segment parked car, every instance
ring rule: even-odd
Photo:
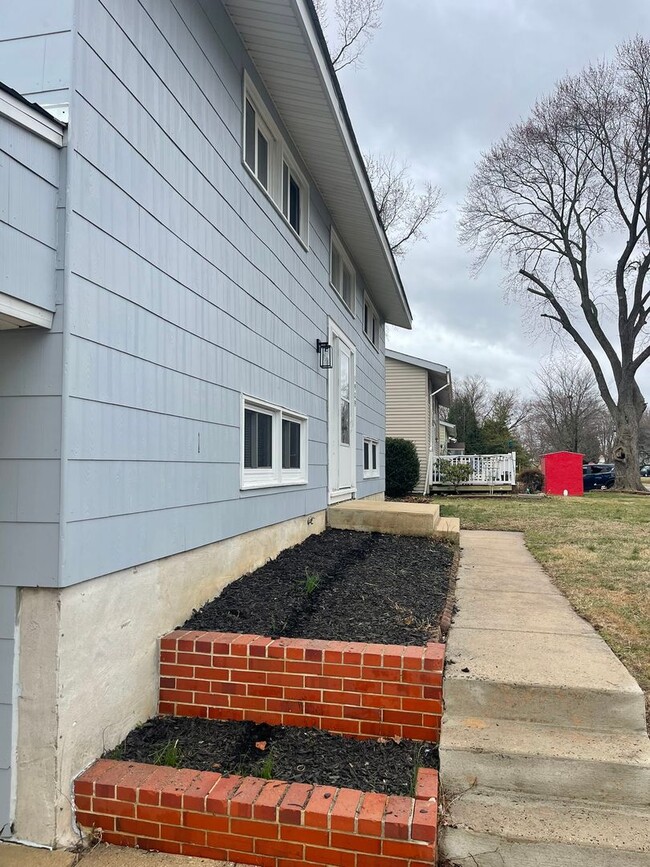
[[[583,487],[584,491],[608,489],[613,487],[615,479],[614,464],[593,464],[583,465]]]
[[[644,477],[650,477],[650,465],[646,465],[642,467],[640,471],[640,475]]]

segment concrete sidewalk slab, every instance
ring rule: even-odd
[[[560,593],[540,592],[523,592],[512,589],[487,592],[477,587],[468,588],[465,584],[456,594],[457,622],[459,613],[463,613],[463,627],[468,628],[490,629],[556,633],[579,635],[593,635],[593,628],[585,621],[576,617],[567,600]]]

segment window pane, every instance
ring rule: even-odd
[[[377,471],[378,465],[377,455],[378,447],[377,443],[372,443],[372,469]]]
[[[350,358],[343,352],[341,352],[340,359],[340,389],[341,397],[349,401],[350,393],[350,383],[349,368]]]
[[[300,423],[287,420],[283,420],[282,461],[282,469],[300,469],[300,457],[301,445],[300,441],[301,433],[301,427]]]
[[[368,304],[364,302],[364,332],[369,335],[369,318],[370,314]]]
[[[370,463],[369,448],[370,444],[368,441],[364,441],[364,470],[370,470]]]
[[[332,268],[331,281],[340,293],[341,291],[341,280],[340,276],[341,266],[341,258],[337,249],[334,245],[332,248]]]
[[[343,264],[343,280],[342,295],[345,302],[352,309],[353,296],[352,283],[352,275],[349,269]]]
[[[249,100],[246,100],[245,117],[245,161],[254,173],[255,169],[255,111]]]
[[[341,443],[348,445],[350,444],[350,402],[342,397],[341,400]]]
[[[272,416],[262,413],[256,413],[258,429],[257,442],[257,468],[272,468]]]
[[[300,234],[300,210],[301,206],[300,201],[300,188],[292,176],[290,176],[289,183],[289,222],[296,232]]]
[[[253,430],[255,426],[254,414],[251,410],[245,409],[244,441],[244,468],[253,468]]]
[[[289,215],[289,171],[286,163],[283,163],[283,199],[282,210],[287,219]]]
[[[258,130],[257,141],[257,146],[258,150],[257,155],[257,177],[266,190],[268,187],[268,143],[266,138]]]

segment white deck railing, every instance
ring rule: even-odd
[[[509,485],[515,485],[516,469],[516,452],[508,454],[466,455],[451,455],[433,456],[430,485],[448,485],[452,483],[442,480],[439,461],[447,461],[454,464],[469,464],[472,468],[473,472],[467,481],[458,483],[460,487]]]

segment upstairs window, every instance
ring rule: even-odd
[[[276,124],[249,78],[246,74],[244,80],[243,161],[247,168],[256,179],[306,248],[307,246],[309,197],[308,186],[289,151]]]
[[[341,243],[332,230],[331,241],[330,282],[351,313],[355,312],[356,275],[351,261],[345,252]]]
[[[363,326],[364,333],[372,343],[375,348],[378,348],[379,342],[379,318],[374,307],[366,295],[364,301]]]

